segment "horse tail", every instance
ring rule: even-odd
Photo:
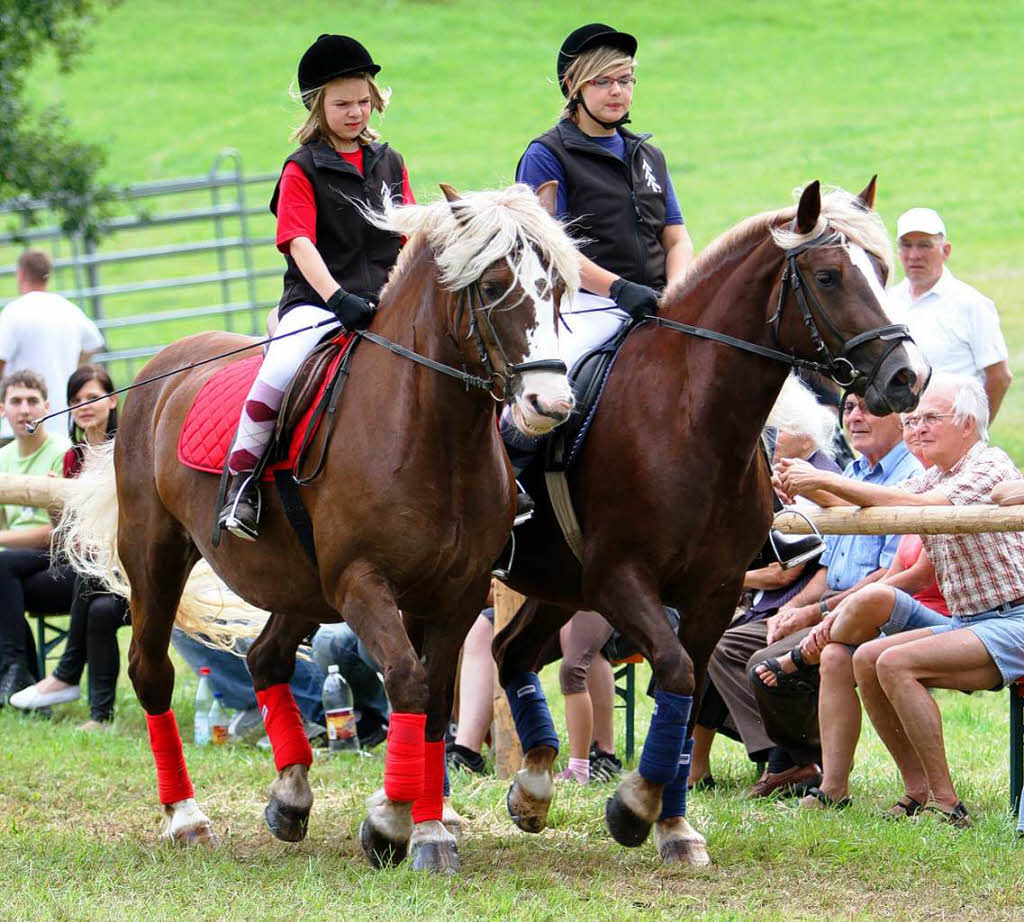
[[[114,457],[114,440],[87,449],[81,475],[66,482],[66,496],[61,517],[52,539],[53,556],[65,558],[78,573],[102,590],[130,599],[131,587],[118,556],[118,503]],[[249,605],[227,588],[204,560],[200,560],[189,575],[176,613],[175,622],[184,632],[211,647],[238,653],[238,640],[255,638],[261,631],[268,617],[267,613]]]
[[[78,477],[66,482],[66,495],[61,516],[51,540],[53,559],[66,559],[78,573],[104,590],[126,598],[130,597],[130,586],[123,572],[117,549],[118,525],[118,503],[114,462],[114,440],[98,446],[87,447],[83,467]]]

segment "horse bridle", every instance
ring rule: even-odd
[[[469,329],[466,338],[474,339],[480,361],[492,383],[492,397],[498,402],[503,402],[510,393],[509,384],[530,371],[551,371],[563,375],[567,373],[566,364],[560,359],[545,359],[516,363],[510,362],[490,315],[496,305],[485,305],[478,279],[461,290],[455,320],[455,331],[460,330],[467,305],[469,310]],[[480,328],[482,324],[486,328],[487,334],[501,359],[502,367],[500,371],[495,369]],[[500,391],[496,385],[500,380],[501,384]],[[482,323],[477,322],[478,315]]]
[[[811,248],[845,242],[845,236],[833,230],[784,251],[785,265],[782,272],[779,297],[775,313],[768,320],[777,349],[773,349],[721,333],[653,315],[644,317],[642,322],[652,322],[664,327],[728,345],[798,368],[822,373],[846,390],[860,379],[866,377],[869,383],[873,381],[886,358],[904,340],[912,339],[906,324],[889,324],[871,329],[846,340],[833,323],[803,276],[796,257]],[[782,350],[780,338],[781,315],[790,291],[794,294],[796,303],[820,360],[803,359]],[[889,344],[868,375],[856,368],[849,357],[854,349],[877,338]],[[816,315],[831,334],[842,343],[840,354],[834,355],[825,343],[816,320]]]
[[[468,306],[469,328],[466,338],[473,338],[479,359],[488,377],[480,377],[430,358],[368,330],[358,331],[356,335],[432,370],[461,381],[467,390],[471,387],[488,391],[496,402],[504,402],[510,394],[509,384],[527,372],[544,370],[566,375],[566,365],[561,359],[547,359],[516,363],[510,362],[500,337],[490,318],[490,312],[496,305],[485,305],[478,279],[460,289],[452,337],[456,339]],[[479,315],[502,362],[501,370],[495,369],[477,319]]]

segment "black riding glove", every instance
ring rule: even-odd
[[[659,296],[652,288],[620,278],[610,285],[610,295],[618,307],[626,312],[635,320],[649,314],[657,314]]]
[[[327,309],[333,313],[348,333],[365,328],[369,326],[375,312],[376,308],[363,298],[339,288],[326,302]]]

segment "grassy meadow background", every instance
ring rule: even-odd
[[[792,188],[814,177],[855,190],[879,172],[879,208],[891,231],[901,210],[923,203],[941,210],[954,246],[951,269],[997,301],[1017,376],[994,430],[994,439],[1024,463],[1024,222],[1019,163],[1024,141],[1023,5],[1013,2],[722,2],[680,5],[646,0],[607,8],[571,3],[355,2],[340,4],[128,0],[98,16],[90,49],[69,77],[43,62],[32,85],[40,105],[62,101],[82,138],[107,146],[109,181],[127,183],[204,174],[221,148],[239,149],[248,173],[278,169],[302,110],[287,95],[299,54],[322,30],[355,34],[370,48],[394,94],[383,134],[404,154],[417,197],[432,200],[439,180],[467,190],[509,183],[526,142],[554,122],[561,100],[552,78],[556,49],[570,28],[599,17],[638,35],[641,47],[632,129],[650,131],[666,153],[684,214],[698,248],[747,215],[789,203]],[[876,817],[900,793],[895,771],[870,729],[858,752],[851,809],[840,815],[802,815],[780,802],[748,804],[738,796],[754,774],[738,746],[720,740],[713,755],[720,792],[693,797],[693,823],[708,835],[715,866],[697,873],[662,867],[650,845],[631,851],[613,845],[602,830],[604,787],[560,789],[549,830],[537,838],[516,832],[504,816],[504,783],[456,777],[455,804],[470,818],[460,878],[450,880],[368,870],[355,838],[363,799],[379,784],[382,757],[317,764],[310,838],[296,847],[278,843],[261,825],[264,788],[274,774],[269,756],[254,750],[186,751],[200,797],[222,837],[217,851],[181,852],[160,844],[153,769],[140,708],[122,679],[115,732],[93,737],[72,732],[88,713],[80,701],[42,722],[0,709],[0,866],[4,887],[0,919],[314,919],[329,913],[345,918],[560,919],[673,918],[1014,919],[1024,910],[1024,866],[1006,805],[1006,696],[940,694],[955,780],[978,825],[966,834],[928,824],[888,824]],[[179,662],[175,707],[183,727],[190,723],[194,680]],[[179,307],[151,293],[111,304],[117,314]],[[116,241],[118,247],[186,240],[182,228],[167,228]],[[187,257],[167,274],[211,272],[212,258]],[[553,672],[545,680],[558,721],[563,713]],[[268,246],[259,265],[276,265],[281,258]],[[641,703],[640,734],[650,715]],[[253,232],[272,232],[265,218]]]

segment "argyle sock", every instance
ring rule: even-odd
[[[278,390],[263,382],[257,377],[252,386],[244,404],[237,431],[228,460],[228,467],[232,474],[236,474],[254,470],[262,457],[273,434],[285,391]]]

